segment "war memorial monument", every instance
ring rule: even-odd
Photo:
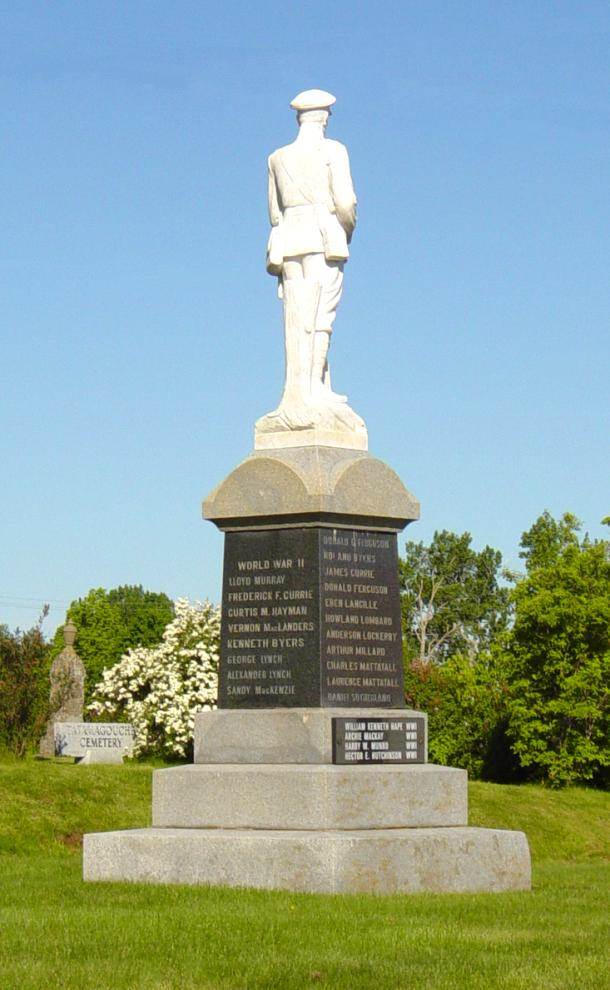
[[[530,888],[530,855],[524,833],[468,827],[466,771],[427,763],[427,715],[406,709],[404,701],[397,538],[406,525],[419,517],[419,505],[391,468],[369,454],[366,424],[330,383],[329,349],[356,217],[356,202],[346,147],[324,136],[335,97],[312,89],[293,99],[299,130],[295,141],[269,156],[270,233],[266,270],[276,278],[283,307],[286,375],[280,404],[256,422],[254,450],[204,501],[203,514],[225,534],[218,709],[196,715],[194,765],[154,771],[152,828],[86,835],[84,846],[84,879],[222,885],[320,892],[503,891]]]

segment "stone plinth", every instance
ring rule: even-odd
[[[90,880],[220,885],[326,893],[461,892],[525,890],[530,886],[530,859],[527,841],[522,832],[474,828],[467,826],[467,776],[464,770],[429,765],[333,765],[332,723],[345,717],[345,710],[215,711],[199,716],[198,758],[206,762],[153,772],[153,828],[84,836],[84,878]],[[366,717],[382,716],[387,723],[419,714],[366,711]],[[255,754],[259,762],[244,761],[248,754]]]
[[[365,425],[357,429],[330,429],[317,426],[296,431],[275,431],[265,432],[260,429],[255,429],[255,450],[269,450],[290,448],[315,447],[330,447],[338,449],[349,449],[361,451],[368,451],[368,435]]]
[[[467,825],[467,773],[462,770],[430,765],[366,767],[273,765],[272,766],[225,765],[199,765],[156,771],[153,780],[153,826],[160,827],[291,830],[347,830],[455,826]]]
[[[285,709],[237,710],[219,709],[197,713],[194,722],[194,763],[199,764],[333,764],[332,719],[354,716],[354,709],[338,708],[290,708]],[[403,708],[394,710],[379,708],[356,712],[358,717],[391,719],[412,717],[423,718],[426,726],[427,718],[423,713]],[[426,758],[427,737],[424,742],[424,763]]]
[[[329,831],[161,828],[92,834],[84,836],[84,875],[86,880],[215,885],[323,893],[501,892],[529,889],[531,884],[530,860],[526,837],[522,832],[462,827]]]
[[[387,465],[363,452],[335,448],[307,447],[254,453],[232,472],[204,503],[204,515],[225,532],[219,707],[240,709],[294,707],[399,708],[404,706],[397,533],[420,514],[418,504]]]

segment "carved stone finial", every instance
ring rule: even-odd
[[[73,647],[75,641],[77,629],[76,625],[70,620],[68,620],[63,629],[64,640],[65,646]]]

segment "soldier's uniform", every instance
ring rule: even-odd
[[[291,292],[297,297],[300,316],[307,311],[305,331],[315,334],[312,358],[315,378],[324,379],[329,338],[342,290],[343,266],[349,255],[348,245],[356,223],[356,198],[351,177],[347,150],[340,142],[322,137],[318,141],[302,140],[300,135],[294,142],[275,151],[268,159],[268,207],[272,228],[267,251],[267,271],[280,277],[280,289],[286,308]],[[291,104],[304,118],[309,111],[328,111],[335,98],[321,91],[308,91],[295,98]]]

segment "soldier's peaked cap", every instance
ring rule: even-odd
[[[292,100],[290,106],[297,111],[304,111],[322,109],[329,109],[336,101],[336,97],[325,91],[317,89],[311,89],[300,93]]]

